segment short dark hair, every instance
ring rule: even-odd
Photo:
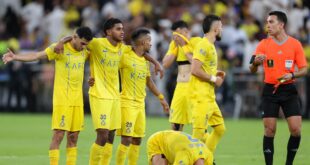
[[[210,31],[211,27],[213,22],[218,21],[219,21],[222,19],[218,16],[214,15],[210,14],[212,15],[208,15],[204,18],[202,28],[203,28],[203,32],[206,33]]]
[[[284,22],[284,28],[286,26],[287,22],[287,17],[285,13],[281,11],[271,11],[269,14],[269,16],[273,15],[277,16],[278,21],[282,22],[283,24]]]
[[[150,34],[150,31],[148,29],[144,28],[140,28],[138,29],[133,32],[132,33],[131,38],[133,42],[135,42],[141,37],[145,35]]]
[[[80,38],[82,39],[83,38],[87,40],[87,41],[91,41],[93,37],[91,29],[88,27],[79,27],[76,31],[76,33],[79,37]]]
[[[122,23],[122,21],[116,18],[108,18],[110,19],[106,20],[103,26],[103,31],[106,36],[107,34],[107,32],[106,31],[114,27],[115,24]]]
[[[171,30],[175,31],[177,28],[188,28],[188,24],[184,21],[183,20],[179,20],[179,21],[174,22],[171,27]]]

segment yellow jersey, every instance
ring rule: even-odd
[[[149,138],[148,143],[148,151],[149,161],[153,155],[154,157],[154,154],[163,154],[168,161],[169,164],[173,164],[175,162],[176,156],[178,152],[187,152],[187,154],[183,156],[188,156],[189,162],[187,163],[192,164],[199,159],[204,159],[206,160],[210,153],[206,145],[202,142],[188,134],[180,131],[167,130],[165,131],[161,131],[154,134]]]
[[[84,65],[89,55],[88,49],[83,49],[82,51],[78,51],[73,48],[70,42],[65,44],[64,45],[64,51],[62,54],[58,54],[54,53],[54,48],[56,44],[52,44],[51,46],[45,49],[45,53],[47,54],[48,60],[55,60],[55,75],[54,84],[53,101],[53,105],[70,106],[83,106],[83,94],[82,89],[84,74]]]
[[[125,101],[130,101],[130,104],[123,104],[122,107],[126,106],[130,107],[137,106],[141,106],[141,103],[144,103],[144,100],[146,96],[146,83],[147,77],[151,76],[150,75],[149,62],[143,57],[138,56],[132,49],[131,51],[127,53],[122,56],[120,64],[121,82],[122,86],[121,97],[122,102]]]
[[[199,42],[197,46],[195,48],[193,54],[193,59],[200,60],[198,61],[202,62],[202,67],[203,71],[210,75],[216,76],[217,71],[218,59],[218,58],[215,46],[210,42],[209,42],[207,38],[203,38],[201,42]],[[215,87],[213,83],[208,82],[204,81],[197,77],[193,75],[191,75],[190,82],[190,88],[192,92],[192,96],[197,99],[200,100],[200,99],[214,101],[215,99]]]
[[[169,45],[168,51],[167,51],[166,55],[170,55],[174,54],[174,49],[177,48],[178,50],[176,55],[177,57],[176,61],[179,62],[181,62],[188,61],[188,60],[183,50],[180,46],[177,46],[175,42],[172,40]],[[202,39],[201,37],[192,37],[189,41],[189,46],[193,51],[196,46]]]
[[[91,76],[95,78],[95,82],[94,86],[90,87],[89,94],[98,98],[111,99],[119,99],[119,73],[118,75],[120,59],[123,53],[130,50],[130,47],[122,43],[118,43],[115,47],[110,43],[107,38],[95,38],[88,44],[88,48],[90,51],[90,64]]]

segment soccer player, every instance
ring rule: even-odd
[[[126,54],[123,55],[120,64],[121,82],[122,86],[121,97],[121,121],[121,129],[117,130],[117,134],[121,136],[121,143],[118,147],[116,158],[116,165],[123,165],[128,154],[128,165],[136,165],[138,160],[139,154],[139,149],[142,139],[145,134],[145,108],[146,86],[151,90],[153,94],[157,96],[165,112],[169,113],[169,106],[164,97],[157,88],[152,80],[150,76],[149,62],[143,57],[145,53],[149,52],[151,47],[151,40],[150,31],[144,28],[134,30],[131,37],[133,45],[132,50]]]
[[[11,50],[2,57],[5,64],[11,61],[33,61],[42,59],[55,60],[55,78],[54,82],[53,105],[52,123],[53,135],[49,151],[50,165],[58,165],[59,155],[59,146],[63,139],[65,132],[67,132],[67,156],[66,165],[75,165],[77,157],[77,142],[79,133],[83,128],[84,121],[83,98],[83,94],[82,89],[84,73],[84,64],[90,54],[85,47],[92,39],[92,35],[91,30],[87,27],[79,27],[72,37],[72,41],[64,45],[64,53],[60,54],[54,53],[54,43],[43,51],[30,53],[20,54],[15,55]]]
[[[172,129],[175,130],[182,131],[184,124],[188,124],[191,123],[192,116],[191,111],[190,101],[188,97],[189,84],[189,80],[191,73],[191,67],[190,65],[192,60],[192,56],[193,50],[196,45],[202,39],[199,37],[193,37],[189,39],[189,32],[187,23],[183,21],[174,22],[171,28],[173,31],[173,39],[170,43],[169,48],[163,60],[163,65],[165,69],[169,68],[176,60],[178,65],[178,69],[177,84],[174,93],[172,101],[171,106],[169,121],[172,125]]]
[[[91,77],[95,79],[96,83],[89,88],[89,98],[93,124],[97,134],[97,138],[91,147],[89,163],[91,165],[96,165],[100,163],[102,165],[108,165],[112,156],[112,150],[115,132],[115,130],[121,128],[121,119],[119,83],[119,65],[122,55],[131,50],[131,47],[122,43],[124,36],[124,31],[122,22],[118,19],[114,18],[109,18],[104,24],[103,31],[106,36],[105,38],[94,38],[87,46],[90,52],[90,63]],[[57,47],[57,51],[62,50],[62,44],[71,39],[71,37],[62,40]],[[146,56],[143,56],[155,65],[156,69],[160,68],[158,62]]]
[[[192,110],[193,114],[193,137],[201,140],[205,140],[204,139],[208,125],[210,125],[213,129],[212,133],[208,137],[206,140],[206,144],[212,153],[213,153],[219,141],[223,135],[225,131],[224,119],[218,106],[216,102],[215,95],[215,87],[220,87],[222,84],[225,76],[225,72],[217,70],[217,66],[218,64],[217,60],[218,58],[214,44],[214,42],[221,39],[222,25],[220,17],[213,15],[209,15],[204,18],[203,23],[203,30],[205,34],[201,42],[198,43],[194,50],[192,63],[191,67],[191,71],[192,75],[190,79],[190,88],[192,92],[193,108]]]
[[[172,164],[177,165],[175,164],[182,165],[213,165],[213,154],[209,150],[205,144],[197,139],[194,138],[190,135],[180,131],[166,130],[168,131],[160,131],[154,134],[148,139],[147,143],[147,147],[148,161],[150,165],[163,165]]]
[[[295,79],[306,75],[307,71],[307,64],[301,43],[297,40],[286,33],[285,28],[287,22],[287,18],[286,14],[280,11],[271,11],[267,19],[266,26],[269,37],[260,41],[250,62],[250,69],[252,73],[256,73],[259,65],[263,65],[265,78],[264,79],[264,84],[261,107],[263,112],[264,133],[263,144],[263,149],[266,165],[273,165],[274,142],[274,138],[276,131],[276,124],[280,107],[281,107],[289,127],[290,135],[288,142],[287,148],[286,165],[292,165],[294,158],[299,146],[301,137],[301,127],[302,123],[301,112],[301,107],[295,83]],[[297,66],[298,70],[295,70],[295,66]]]

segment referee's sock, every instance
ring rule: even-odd
[[[270,137],[264,136],[263,141],[263,149],[265,160],[266,165],[272,165],[273,163],[274,146],[274,137]]]
[[[301,136],[293,136],[291,135],[288,142],[287,149],[286,165],[293,165],[293,161],[297,152],[297,150],[298,150],[301,138]]]

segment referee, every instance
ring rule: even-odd
[[[269,37],[263,40],[259,43],[253,56],[250,62],[250,69],[252,73],[256,73],[259,65],[263,65],[265,78],[264,81],[265,84],[263,89],[261,106],[263,113],[264,132],[263,145],[263,149],[266,165],[273,165],[274,142],[274,138],[276,131],[276,124],[280,107],[282,108],[284,114],[288,124],[290,135],[287,146],[287,150],[286,165],[292,165],[301,140],[301,125],[302,121],[301,114],[301,107],[296,87],[294,83],[295,79],[306,75],[307,71],[307,65],[306,60],[301,43],[294,38],[286,34],[285,27],[287,23],[287,18],[286,14],[280,11],[271,11],[267,19],[266,26]],[[295,70],[295,66],[297,66],[298,70]]]

